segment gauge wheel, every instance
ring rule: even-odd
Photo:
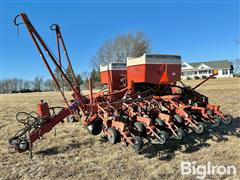
[[[226,119],[222,119],[222,122],[225,124],[230,124],[232,122],[233,116],[229,114],[228,114],[224,116],[225,118]]]
[[[179,128],[174,132],[176,133],[175,138],[179,140],[182,140],[185,136],[185,131],[184,133],[183,129]]]
[[[221,119],[219,117],[215,117],[212,122],[212,126],[215,127],[219,126],[220,124]]]
[[[201,134],[204,130],[204,124],[200,122],[199,122],[195,125],[197,126],[193,129],[196,133]]]
[[[160,137],[157,138],[160,144],[165,144],[167,139],[168,135],[166,131],[159,131],[161,132],[157,135]]]
[[[143,147],[144,143],[140,136],[137,136],[133,137],[133,148],[137,151],[141,150]]]
[[[87,129],[89,133],[93,135],[97,135],[101,133],[102,131],[102,122],[99,120],[95,120],[97,121],[94,121],[90,124],[87,126]]]
[[[116,129],[112,127],[108,128],[107,132],[107,136],[108,140],[111,144],[116,144],[117,141],[119,137],[119,135]]]
[[[145,129],[143,124],[139,122],[134,122],[134,128],[137,132],[137,133],[139,136],[143,136],[145,132]]]

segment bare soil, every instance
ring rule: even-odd
[[[240,179],[240,84],[240,79],[212,79],[197,90],[208,96],[211,102],[220,105],[224,113],[230,113],[234,118],[233,124],[227,125],[222,125],[215,128],[207,127],[204,133],[200,135],[194,133],[188,134],[183,142],[171,139],[164,145],[148,145],[139,153],[135,153],[131,147],[127,147],[121,144],[112,145],[107,142],[103,142],[101,136],[92,136],[78,123],[61,123],[56,127],[57,133],[55,137],[53,131],[45,135],[43,139],[36,141],[33,148],[33,159],[28,159],[28,153],[13,153],[8,147],[8,139],[14,135],[19,128],[23,127],[15,119],[15,114],[20,111],[24,111],[28,112],[36,110],[36,104],[42,99],[48,102],[50,106],[65,106],[59,93],[40,93],[18,94],[3,94],[0,98],[0,179],[114,179],[196,179],[196,176],[192,175],[182,176],[180,172],[180,167],[181,161],[196,161],[197,164],[206,164],[209,162],[214,165],[233,165],[237,167],[237,174],[228,176],[226,175],[207,176],[208,179]],[[200,82],[199,80],[189,80],[184,83],[193,86]]]

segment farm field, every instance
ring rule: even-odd
[[[87,179],[189,179],[196,179],[194,175],[181,176],[180,169],[181,161],[196,161],[197,164],[206,164],[210,162],[215,165],[233,165],[237,167],[237,174],[232,176],[207,176],[207,178],[218,179],[240,179],[240,78],[233,78],[231,79],[213,79],[204,84],[197,90],[209,97],[211,103],[215,103],[220,105],[223,112],[231,114],[234,118],[233,123],[229,125],[222,125],[215,128],[207,127],[204,133],[199,135],[194,133],[188,134],[183,142],[172,139],[164,145],[147,145],[142,151],[137,154],[131,147],[126,147],[121,144],[112,145],[107,142],[103,142],[101,136],[92,136],[82,127],[80,123],[62,123],[55,127],[57,132],[55,137],[53,131],[45,135],[43,139],[36,141],[33,148],[33,159],[30,160],[27,153],[20,154],[11,152],[8,147],[8,139],[13,136],[21,126],[15,119],[16,112],[23,111],[29,112],[36,109],[36,104],[42,99],[48,102],[50,106],[65,106],[59,93],[54,92],[49,93],[9,94],[0,95],[0,179]],[[200,80],[191,80],[183,82],[194,87]]]

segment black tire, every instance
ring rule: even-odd
[[[107,129],[107,134],[108,132],[107,137],[109,142],[113,144],[116,144],[117,140],[118,142],[119,136],[119,135],[116,129],[112,127],[111,127]]]
[[[159,118],[156,118],[155,120],[155,124],[161,127],[164,127],[165,125],[164,121]]]
[[[221,119],[218,117],[214,117],[212,124],[213,127],[216,127],[220,125]]]
[[[204,130],[204,124],[200,122],[199,122],[195,125],[198,126],[193,129],[196,133],[201,134]]]
[[[180,128],[179,128],[174,132],[178,135],[175,135],[175,138],[179,140],[182,140],[185,136],[185,132]]]
[[[133,148],[137,151],[141,150],[143,147],[144,143],[140,136],[137,136],[133,137]]]
[[[87,129],[89,133],[93,135],[97,135],[101,133],[102,131],[102,122],[99,120],[95,120],[97,121],[94,121],[90,124],[87,126]]]
[[[180,123],[180,124],[184,122],[183,121],[182,117],[177,114],[174,114],[173,118],[175,122]]]
[[[191,114],[191,116],[194,120],[198,121],[202,121],[202,117],[198,114]]]
[[[20,141],[18,145],[19,149],[22,151],[26,151],[29,147],[29,142],[25,139],[24,139]]]
[[[145,134],[145,130],[144,125],[139,122],[134,122],[134,124],[133,124],[136,131],[137,131],[137,135],[139,136],[143,136]]]
[[[222,122],[225,124],[230,124],[232,122],[233,116],[229,114],[227,114],[223,117],[225,117],[225,119],[222,119]]]
[[[161,144],[165,144],[168,137],[168,134],[164,131],[160,131],[159,135],[158,133],[159,138],[157,138],[160,145]]]

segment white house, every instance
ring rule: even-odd
[[[196,79],[209,77],[213,72],[213,70],[218,70],[218,75],[215,77],[220,78],[224,78],[233,77],[233,67],[228,60],[222,60],[220,61],[212,61],[200,62],[190,63],[184,62],[182,63],[181,74],[181,78],[184,79]]]

